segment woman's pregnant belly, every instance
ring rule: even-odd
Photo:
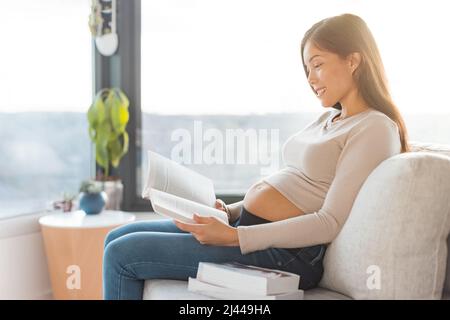
[[[270,221],[277,221],[305,214],[302,210],[297,207],[285,197],[277,190],[267,183],[263,181],[261,181],[250,187],[245,196],[243,204],[248,211],[257,216]]]

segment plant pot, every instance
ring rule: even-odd
[[[107,194],[103,191],[99,193],[86,193],[84,192],[80,193],[79,204],[79,208],[85,212],[87,214],[97,214],[101,212],[105,207],[105,206],[107,199]]]
[[[106,204],[105,209],[110,210],[120,210],[123,197],[123,185],[121,181],[119,180],[115,180],[117,181],[108,181],[104,182],[104,191],[106,192],[107,196],[107,200]]]

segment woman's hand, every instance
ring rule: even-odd
[[[222,222],[218,219],[214,217],[203,217],[194,213],[194,221],[197,223],[186,223],[174,220],[175,225],[180,229],[184,231],[189,232],[202,244],[222,246],[239,246],[239,241],[237,229]]]
[[[230,219],[230,212],[227,206],[224,201],[220,199],[216,199],[215,204],[215,208],[219,210],[224,211],[226,214],[227,212],[228,219]]]

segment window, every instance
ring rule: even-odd
[[[450,43],[447,39],[450,21],[447,17],[446,2],[442,0],[410,1],[406,4],[400,1],[347,1],[321,0],[313,2],[289,1],[234,0],[224,1],[199,0],[195,1],[156,0],[142,2],[142,162],[146,168],[146,150],[152,149],[212,178],[218,193],[242,194],[256,180],[282,166],[280,148],[288,136],[299,130],[324,110],[309,88],[301,65],[300,42],[305,31],[314,23],[326,17],[348,12],[360,15],[368,24],[376,39],[383,58],[393,97],[405,119],[411,140],[442,143],[450,143],[450,104],[445,97],[447,76],[450,72]],[[238,148],[234,142],[226,139],[226,129],[246,129],[257,138],[246,144],[248,153],[243,165],[236,159],[228,164],[216,160],[226,158],[226,154]],[[216,135],[223,137],[223,147],[219,148],[219,157],[209,154],[214,161],[205,161],[203,156],[208,155],[208,146]],[[177,158],[177,151],[183,136],[190,137],[191,153]],[[260,138],[263,144],[255,143]]]
[[[54,200],[61,198],[63,192],[76,194],[81,180],[90,176],[91,168],[90,143],[87,131],[86,111],[90,105],[92,95],[91,54],[91,37],[88,25],[90,5],[89,0],[42,0],[0,1],[0,27],[2,31],[2,49],[0,53],[1,86],[0,116],[0,218],[44,209]]]

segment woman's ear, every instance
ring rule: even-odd
[[[349,66],[351,70],[352,75],[353,74],[360,64],[362,58],[360,53],[358,52],[352,52],[348,57]]]

